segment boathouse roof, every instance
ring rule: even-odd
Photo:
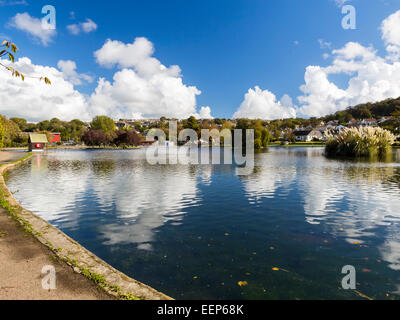
[[[30,133],[29,135],[29,139],[31,143],[48,143],[48,140],[46,135],[44,134]]]

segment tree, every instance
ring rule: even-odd
[[[108,133],[116,130],[116,126],[114,120],[106,116],[98,116],[94,118],[91,123],[91,129],[101,131],[105,133]]]
[[[106,145],[108,141],[106,134],[102,131],[96,130],[89,130],[91,131],[87,131],[82,138],[82,141],[88,146],[97,146]]]
[[[267,148],[269,143],[271,139],[271,136],[269,132],[262,124],[261,120],[238,119],[236,129],[243,130],[242,137],[242,146],[245,146],[246,140],[246,130],[254,130],[254,149],[259,150],[265,148]]]
[[[3,41],[0,46],[0,58],[6,56],[10,62],[15,63],[15,56],[14,56],[19,49],[18,48],[15,44],[9,41]],[[19,78],[21,78],[24,82],[26,77],[35,78],[39,79],[41,81],[43,80],[45,83],[50,85],[51,83],[50,79],[46,77],[37,77],[27,76],[10,66],[7,66],[1,63],[0,62],[0,66],[1,66],[11,72],[12,76]]]
[[[296,142],[296,137],[293,132],[294,131],[290,130],[284,133],[284,141],[291,142]]]
[[[20,137],[21,131],[18,125],[13,121],[9,120],[5,117],[4,116],[0,116],[1,124],[3,129],[2,142],[5,147],[12,147],[14,146],[14,142]]]
[[[0,151],[3,147],[4,141],[4,135],[5,131],[3,126],[1,122],[0,123]]]
[[[400,119],[400,109],[396,110],[396,111],[392,113],[392,116],[398,119]]]
[[[37,128],[41,131],[51,131],[51,122],[49,120],[45,120],[45,121],[40,122],[37,124]]]
[[[139,136],[135,130],[124,132],[126,131],[118,131],[117,133],[117,137],[114,142],[115,142],[116,145],[121,146],[137,146],[140,144],[141,140],[140,136]]]
[[[21,131],[25,131],[25,130],[27,127],[27,120],[22,118],[11,118],[10,120],[17,124]]]
[[[198,123],[196,118],[193,116],[192,116],[188,118],[186,122],[185,129],[192,129],[196,131],[199,129]]]

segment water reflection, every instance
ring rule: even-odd
[[[161,166],[153,168],[144,165],[136,167],[133,173],[118,172],[105,183],[93,185],[93,189],[103,208],[113,202],[115,209],[117,223],[107,224],[99,227],[107,245],[133,243],[139,244],[141,249],[150,249],[156,229],[168,222],[178,225],[182,219],[187,207],[196,205],[199,201],[196,183],[196,176],[191,173],[189,167],[182,168]]]
[[[145,151],[79,151],[57,152],[41,155],[8,174],[7,182],[17,198],[25,206],[60,228],[68,234],[123,271],[173,296],[191,298],[330,298],[350,298],[339,290],[336,280],[340,268],[347,264],[355,264],[374,271],[363,282],[367,294],[379,298],[388,291],[398,292],[400,284],[396,271],[400,270],[400,151],[395,152],[392,162],[380,163],[326,159],[321,148],[308,148],[300,149],[278,148],[256,155],[254,172],[248,176],[235,176],[235,166],[191,165],[150,166],[145,160]],[[271,274],[267,271],[276,266],[289,270],[288,274]],[[237,281],[246,279],[249,283],[248,292],[237,286]],[[202,279],[194,283],[193,276],[200,274]],[[272,244],[276,250],[272,253],[268,249]]]
[[[321,150],[308,149],[297,152],[281,150],[268,154],[264,154],[258,162],[254,174],[247,179],[243,179],[247,196],[250,203],[265,198],[282,198],[282,194],[288,194],[295,188],[301,196],[304,202],[305,221],[310,224],[317,225],[323,224],[325,229],[333,236],[345,239],[349,244],[370,242],[371,238],[380,238],[383,243],[379,248],[383,260],[390,263],[389,267],[394,270],[400,270],[400,236],[398,235],[400,218],[400,197],[399,188],[400,176],[399,151],[394,154],[395,163],[386,163],[346,161],[334,161],[323,158]],[[383,231],[377,227],[384,227],[384,234],[376,234]],[[282,157],[275,157],[278,153]],[[292,159],[294,153],[296,160]]]

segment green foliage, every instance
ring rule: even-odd
[[[199,130],[199,126],[197,120],[194,116],[191,116],[191,117],[187,119],[185,125],[184,123],[184,128],[187,129],[192,129],[196,131]]]
[[[116,130],[116,126],[114,120],[106,116],[98,116],[94,118],[91,123],[91,129],[94,130],[101,131],[107,134],[108,133],[109,133]]]
[[[388,131],[381,128],[374,128],[369,127],[365,128],[360,128],[344,129],[336,136],[328,136],[328,141],[326,147],[326,151],[327,155],[332,156],[365,157],[375,157],[373,156],[383,157],[387,155],[395,141],[395,136]]]
[[[3,143],[4,147],[11,147],[15,146],[18,142],[23,142],[23,140],[21,137],[21,131],[18,125],[14,122],[10,120],[9,120],[5,117],[0,115],[1,124],[3,128]]]
[[[10,62],[15,63],[15,55],[18,50],[19,50],[17,46],[13,43],[9,41],[3,41],[0,45],[0,58],[4,56],[8,56],[7,57]],[[0,63],[0,66],[4,67],[6,69],[11,72],[12,76],[19,78],[23,81],[25,81],[26,76],[17,70],[10,66],[7,66]],[[42,79],[45,83],[50,85],[51,83],[50,79],[46,77],[40,77],[39,80],[42,81]]]
[[[4,136],[5,132],[4,127],[0,121],[0,151],[3,147],[4,141]]]
[[[261,120],[238,119],[237,122],[236,129],[240,129],[244,131],[247,130],[254,130],[254,146],[255,150],[260,150],[268,147],[269,143],[271,139],[271,135],[267,128],[266,128]],[[246,135],[244,132],[242,135],[243,140],[241,145],[245,146],[246,140]]]
[[[338,112],[332,115],[327,116],[323,119],[327,120],[325,121],[338,120],[341,122],[347,122],[354,118],[358,120],[372,118],[380,118],[390,116],[399,111],[400,111],[400,97],[396,99],[387,99],[383,101],[375,103],[371,103],[361,104],[357,106],[349,108],[343,111]]]
[[[17,124],[21,131],[25,131],[26,130],[28,126],[27,124],[27,120],[26,120],[22,118],[11,118],[10,120]]]

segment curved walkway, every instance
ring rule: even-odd
[[[95,284],[82,275],[75,273],[67,264],[58,262],[57,258],[52,253],[29,234],[25,233],[7,213],[2,207],[0,210],[0,300],[98,300],[111,299],[111,297],[104,292],[100,291]],[[45,290],[42,286],[42,280],[45,275],[42,275],[42,268],[46,266],[53,266],[56,271],[56,290]]]
[[[82,275],[76,273],[67,264],[60,262],[51,251],[40,243],[30,234],[25,232],[21,226],[11,217],[5,209],[0,208],[0,300],[104,300],[113,299],[109,295],[99,289],[94,283]],[[54,266],[56,273],[55,282],[56,290],[50,290],[44,289],[42,285],[42,280],[48,273],[41,274],[44,266]],[[10,163],[27,156],[27,153],[21,152],[0,152],[0,164]]]
[[[115,269],[44,220],[35,215],[31,212],[21,207],[5,185],[3,175],[4,171],[29,157],[29,153],[19,152],[0,152],[0,299],[33,300],[59,299],[66,300],[78,300],[109,299],[118,298],[126,300],[171,300],[171,298],[129,277]],[[55,268],[56,290],[43,289],[42,280],[49,277],[49,272],[42,274],[43,267]]]

